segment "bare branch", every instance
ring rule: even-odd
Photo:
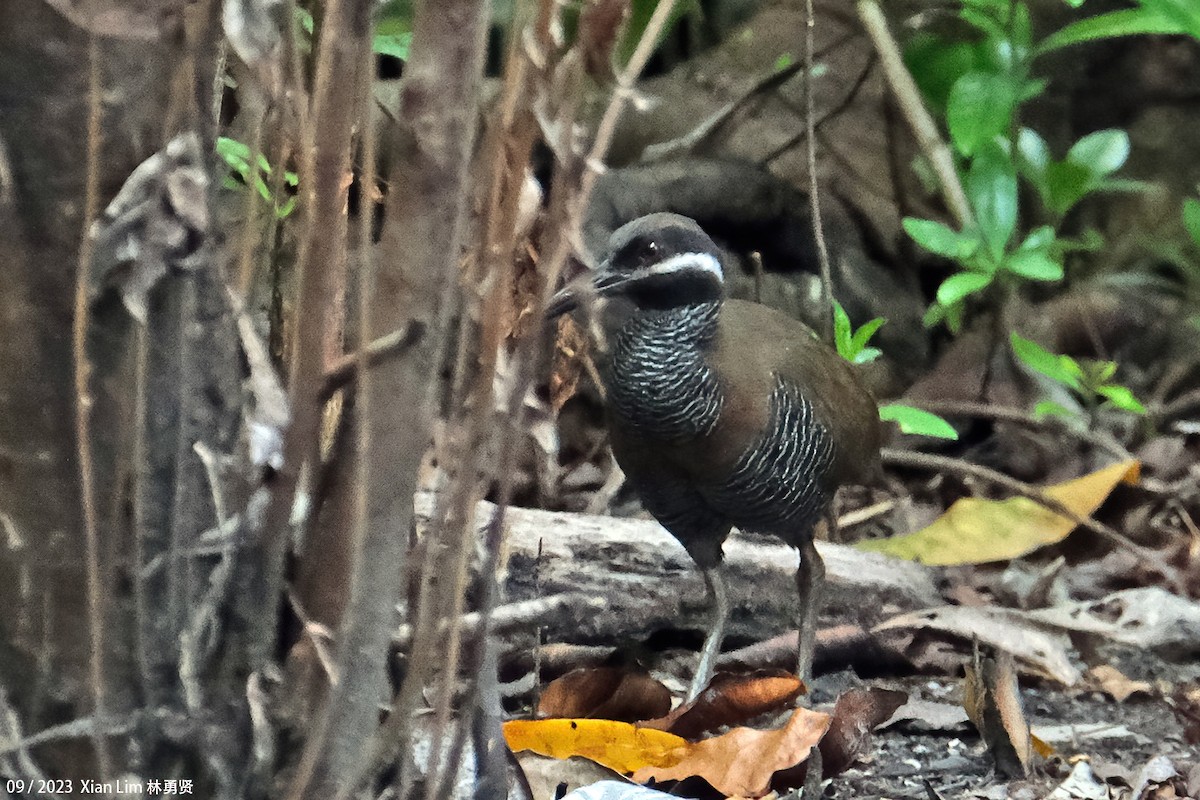
[[[934,121],[925,107],[918,88],[903,61],[899,47],[889,29],[885,15],[876,0],[858,0],[859,16],[879,55],[884,72],[903,113],[917,139],[918,144],[938,176],[947,206],[961,229],[973,223],[973,217],[968,200],[958,177],[951,151],[942,139]]]
[[[77,265],[72,348],[73,356],[76,426],[75,430],[87,565],[87,598],[90,645],[89,671],[95,714],[98,719],[106,719],[108,707],[104,662],[104,592],[100,561],[100,539],[96,507],[91,415],[93,400],[89,386],[92,368],[87,355],[87,344],[90,315],[89,281],[94,245],[91,229],[99,211],[99,193],[102,115],[100,49],[96,34],[89,34],[87,51],[89,68],[86,187],[83,233]],[[98,730],[92,737],[102,781],[112,775],[113,764],[106,739]]]

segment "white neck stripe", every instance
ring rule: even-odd
[[[690,270],[698,270],[712,274],[723,284],[723,271],[717,258],[710,253],[698,252],[678,254],[665,260],[635,271],[635,275],[649,276],[675,273]]]

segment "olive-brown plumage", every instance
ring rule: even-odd
[[[722,544],[733,527],[774,535],[802,551],[797,583],[801,597],[800,670],[805,675],[811,665],[817,589],[824,575],[820,557],[812,543],[813,526],[824,515],[839,485],[869,478],[877,461],[881,435],[876,404],[851,367],[804,325],[766,306],[726,298],[719,249],[695,222],[672,214],[654,214],[631,222],[614,233],[589,289],[570,287],[559,294],[547,313],[558,314],[582,304],[591,308],[613,454],[650,513],[682,544],[704,573],[717,610],[692,687],[693,696],[704,688],[715,660],[729,609],[719,569]]]

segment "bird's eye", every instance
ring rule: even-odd
[[[658,259],[660,252],[660,247],[658,243],[652,239],[643,243],[640,254],[642,262],[646,264],[652,263]]]

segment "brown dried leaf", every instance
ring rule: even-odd
[[[1134,681],[1126,676],[1113,666],[1105,664],[1089,668],[1084,675],[1085,680],[1095,689],[1106,693],[1118,702],[1123,702],[1135,693],[1148,694],[1153,692],[1151,684],[1144,681]]]
[[[994,759],[998,773],[1010,777],[1027,777],[1033,753],[1033,744],[1029,726],[1024,714],[1019,691],[1015,662],[1010,654],[1001,651],[994,657],[983,657],[976,651],[974,664],[966,668],[963,704],[968,715],[977,728]]]
[[[595,667],[575,670],[551,682],[542,694],[537,711],[539,717],[591,718],[635,722],[639,720],[660,717],[669,712],[672,701],[670,691],[661,683],[645,674],[614,667]]]
[[[908,700],[905,692],[880,688],[850,689],[839,697],[832,713],[832,721],[828,731],[819,744],[822,760],[822,777],[831,777],[843,773],[869,746],[872,732],[888,720]],[[807,763],[778,772],[772,781],[772,788],[781,794],[791,789],[803,786],[807,775]]]
[[[588,357],[589,345],[584,331],[569,317],[560,317],[558,324],[558,332],[549,387],[551,403],[556,414],[576,392],[584,366],[584,359]]]
[[[719,673],[704,691],[693,701],[680,707],[666,717],[645,722],[645,726],[660,728],[689,739],[696,738],[701,734],[721,727],[739,725],[765,713],[789,707],[805,689],[804,683],[790,673],[780,670],[766,670],[746,675]]]
[[[832,719],[828,714],[801,708],[795,710],[782,728],[767,731],[738,727],[722,735],[681,748],[682,758],[671,767],[647,767],[636,771],[632,778],[637,782],[675,780],[698,776],[727,796],[755,798],[768,794],[773,773],[803,763],[827,731]]]
[[[823,758],[823,769],[826,776],[841,774],[867,748],[873,731],[889,719],[908,699],[906,692],[880,688],[850,689],[837,700],[830,729],[820,746]]]
[[[1080,678],[1080,674],[1067,655],[1067,640],[1065,636],[1056,636],[1041,629],[1028,620],[1034,613],[991,607],[947,606],[900,615],[875,627],[875,631],[905,629],[938,631],[968,642],[977,641],[1016,656],[1028,671],[1053,679],[1067,685],[1074,685]]]

